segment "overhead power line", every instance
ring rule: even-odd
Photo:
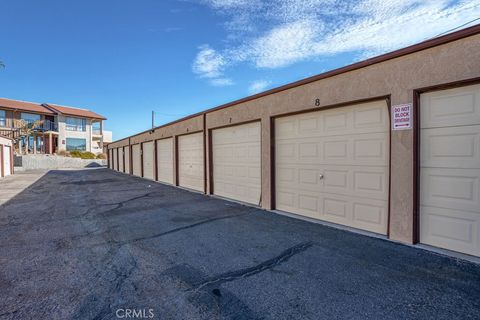
[[[454,28],[441,33],[433,37],[434,38],[438,37],[451,32],[461,28],[470,24],[475,21],[480,20],[480,17],[477,18],[472,20],[461,25]]]

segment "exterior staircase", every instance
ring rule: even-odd
[[[5,137],[13,139],[14,139],[16,143],[20,137],[20,129],[16,129],[17,128],[13,129],[7,129],[9,130],[4,129],[0,129],[0,135],[5,136]]]

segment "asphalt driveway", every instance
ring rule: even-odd
[[[418,249],[298,220],[265,211],[120,174],[105,169],[69,171],[50,171],[27,188],[0,206],[0,319],[109,319],[126,318],[127,310],[143,310],[142,316],[160,319],[480,319],[480,266]],[[0,182],[0,192],[6,189],[11,180]]]

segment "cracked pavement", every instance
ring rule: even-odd
[[[452,319],[480,319],[480,265],[440,255],[419,249],[282,216],[262,210],[102,169],[88,170],[54,170],[44,174],[21,173],[0,181],[0,193],[19,189],[16,181],[32,180],[32,184],[22,191],[15,191],[12,198],[0,205],[0,319],[116,319],[115,311],[120,308],[153,309],[155,319]]]

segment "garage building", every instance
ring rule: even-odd
[[[109,144],[109,166],[116,171],[125,160],[125,172],[138,176],[288,214],[299,218],[329,223],[410,244],[420,243],[426,246],[480,257],[480,24],[364,61],[289,84],[199,113]]]
[[[0,135],[0,178],[2,178],[13,174],[13,153],[14,155],[13,148],[13,140],[9,138]]]

